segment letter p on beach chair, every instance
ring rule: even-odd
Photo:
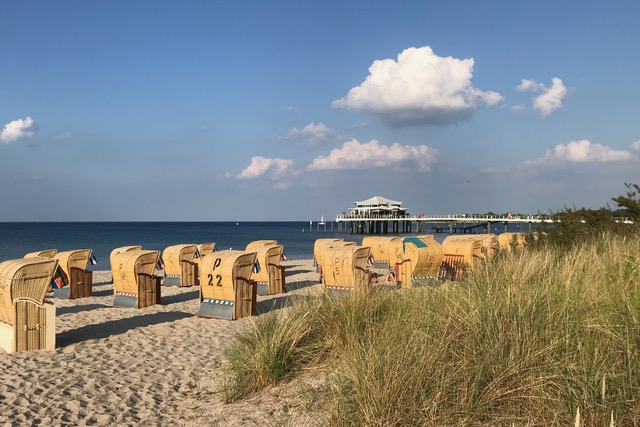
[[[257,287],[249,278],[256,262],[256,252],[247,252],[227,250],[213,253],[206,255],[201,262],[200,279],[200,304],[197,316],[233,320],[256,314],[256,305]]]
[[[161,277],[153,275],[159,256],[159,251],[151,250],[131,250],[124,252],[120,252],[113,257],[112,264],[112,269],[114,292],[114,297],[113,306],[133,308],[142,308],[156,304],[161,304]]]
[[[44,299],[58,264],[56,260],[39,257],[5,261],[0,264],[0,347],[9,352],[37,350],[44,349],[55,350],[55,305]]]
[[[198,277],[198,264],[193,260],[198,246],[194,244],[182,244],[167,247],[163,252],[162,256],[165,266],[165,278],[163,284],[165,286],[176,286],[187,287],[196,285]]]
[[[323,253],[322,263],[323,281],[325,292],[336,294],[349,293],[355,291],[360,291],[369,290],[371,283],[372,273],[366,269],[370,254],[370,248],[359,246],[340,246],[342,247],[327,248]]]
[[[66,276],[68,284],[60,289],[54,289],[54,297],[67,298],[72,299],[92,296],[92,271],[85,270],[92,255],[92,249],[83,249],[60,252],[54,256]]]

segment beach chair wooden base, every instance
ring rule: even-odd
[[[166,275],[162,284],[164,286],[169,286],[188,287],[193,286],[198,284],[198,264],[186,261],[182,261],[181,264],[181,275]]]
[[[165,276],[163,281],[162,284],[164,286],[181,286],[181,276],[173,275],[169,275]]]
[[[145,274],[137,274],[138,294],[117,291],[114,297],[113,306],[115,307],[132,308],[144,308],[152,305],[161,304],[161,277]]]
[[[269,283],[267,282],[256,282],[257,290],[257,295],[269,295]]]
[[[47,301],[42,305],[30,300],[14,300],[15,325],[0,322],[0,348],[4,349],[7,353],[24,351],[39,350],[55,350],[55,305]]]
[[[200,304],[200,306],[197,315],[198,317],[211,318],[217,318],[221,319],[234,320],[234,305],[233,301],[219,300],[207,299],[203,299]]]
[[[335,296],[351,295],[355,290],[356,289],[352,287],[330,286],[325,286],[325,292],[330,295]]]
[[[73,267],[70,268],[69,281],[68,285],[60,289],[54,289],[54,297],[72,299],[87,297],[92,296],[92,271],[89,271]]]
[[[258,286],[255,282],[239,277],[237,279],[238,283],[237,296],[238,304],[236,305],[233,301],[214,299],[201,299],[201,301],[197,316],[207,318],[215,318],[231,320],[235,320],[239,318],[256,315],[257,311],[257,292]]]

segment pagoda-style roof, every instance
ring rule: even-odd
[[[388,206],[400,206],[404,202],[395,201],[379,196],[375,196],[371,198],[363,201],[355,202],[353,203],[357,206],[367,205]]]

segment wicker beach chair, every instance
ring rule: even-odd
[[[371,247],[371,254],[373,261],[372,268],[379,269],[388,269],[396,262],[390,263],[390,262],[387,250],[388,250],[387,245],[394,240],[399,241],[400,237],[376,236],[371,236],[363,238],[362,246]]]
[[[316,267],[316,272],[319,273],[321,272],[321,255],[324,250],[324,248],[329,247],[334,245],[338,242],[342,242],[345,240],[341,238],[336,239],[333,238],[329,239],[316,239],[314,243],[314,264]]]
[[[449,236],[443,241],[442,245],[444,256],[442,267],[439,273],[439,277],[444,279],[455,280],[459,279],[465,271],[471,271],[479,263],[486,259],[486,255],[483,249],[483,239],[472,236]]]
[[[83,249],[60,252],[54,256],[66,276],[68,285],[60,289],[54,289],[54,297],[73,299],[92,296],[92,281],[93,277],[91,271],[86,270],[90,258],[92,254],[92,249]]]
[[[257,283],[257,295],[268,295],[286,292],[285,281],[285,271],[284,267],[280,265],[283,252],[283,246],[279,245],[257,246],[251,243],[247,247],[246,252],[256,252],[258,262],[260,267],[259,271],[252,271],[251,280]]]
[[[163,286],[176,286],[187,287],[197,285],[198,275],[198,263],[194,262],[194,257],[197,247],[195,244],[183,244],[167,247],[163,252],[162,257],[164,262],[166,275],[163,282]]]
[[[114,270],[115,262],[115,256],[121,253],[129,251],[140,250],[142,249],[142,246],[137,246],[133,245],[135,246],[126,246],[113,249],[110,254],[110,263],[112,271]]]
[[[396,282],[403,288],[410,288],[417,284],[428,284],[437,281],[438,277],[438,272],[441,266],[444,256],[442,246],[431,236],[417,236],[403,239],[402,261],[396,263]]]
[[[229,250],[212,253],[204,256],[201,263],[200,278],[200,304],[197,316],[233,320],[253,315],[256,313],[257,286],[249,279],[256,260],[256,252],[246,252]]]
[[[355,291],[364,291],[369,289],[371,284],[372,274],[367,268],[367,264],[370,254],[370,248],[359,246],[339,246],[325,249],[322,254],[322,261],[323,281],[325,292],[333,294],[340,294],[349,293]]]
[[[0,264],[0,347],[7,352],[24,351],[45,349],[50,350],[55,350],[55,305],[44,299],[53,275],[58,264],[57,260],[40,257],[5,261]]]
[[[159,251],[137,249],[119,253],[113,256],[112,263],[112,269],[114,292],[114,297],[113,306],[133,308],[142,308],[156,304],[161,304],[161,277],[154,275],[155,268],[159,257]]]

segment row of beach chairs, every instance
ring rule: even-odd
[[[110,256],[114,293],[113,307],[141,308],[161,303],[161,286],[200,286],[200,304],[197,316],[232,320],[256,314],[256,295],[286,292],[284,267],[279,264],[285,257],[283,247],[274,240],[262,240],[250,243],[244,251],[215,251],[215,243],[196,245],[178,245],[166,248],[162,255],[168,257],[163,266],[158,250],[143,250],[141,246],[129,246],[114,249]],[[27,254],[24,259],[11,260],[0,263],[0,347],[8,352],[46,349],[55,350],[55,305],[46,295],[53,290],[53,296],[76,298],[92,296],[92,272],[85,269],[93,258],[91,250],[64,251],[48,250]],[[163,284],[163,269],[166,273]]]
[[[369,288],[372,283],[390,284],[403,288],[411,288],[416,285],[433,283],[439,280],[459,280],[466,271],[472,271],[477,265],[493,255],[498,249],[510,251],[516,248],[523,248],[525,240],[526,233],[504,233],[499,235],[491,234],[465,235],[449,236],[440,244],[436,242],[433,235],[426,235],[414,237],[367,237],[363,239],[362,246],[357,246],[355,242],[346,242],[342,239],[317,239],[314,245],[314,260],[326,292],[340,293]]]

